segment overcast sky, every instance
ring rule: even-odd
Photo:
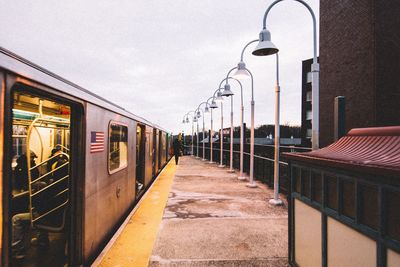
[[[184,114],[209,98],[230,69],[238,63],[242,49],[247,42],[257,38],[262,26],[263,15],[272,0],[158,0],[117,0],[113,1],[91,0],[71,0],[65,1],[43,0],[3,0],[0,6],[0,45],[61,76],[175,133],[189,128],[181,123]],[[280,50],[281,80],[281,123],[301,124],[301,61],[312,57],[312,21],[307,9],[297,2],[286,0],[276,5],[271,11],[267,21],[267,27],[271,32],[273,42]],[[274,111],[275,57],[256,57],[251,54],[254,44],[245,52],[245,62],[254,75],[255,89],[255,125],[274,122]],[[245,122],[250,126],[250,81],[244,81]],[[235,93],[234,100],[235,125],[239,125],[239,87],[232,82],[232,88]],[[224,126],[229,126],[230,101],[224,100]],[[319,0],[305,0],[310,4],[319,20]],[[215,112],[214,128],[219,127],[220,109]],[[209,115],[206,115],[206,129],[210,124]]]

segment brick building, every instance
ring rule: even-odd
[[[346,130],[358,127],[400,125],[400,1],[394,0],[320,0],[320,147],[325,146],[333,142],[333,122],[334,100],[336,96],[346,96]]]

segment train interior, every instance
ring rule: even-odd
[[[143,125],[138,124],[137,126],[136,137],[136,196],[137,198],[142,195],[143,191],[144,193],[145,185],[144,187],[145,181],[145,130],[145,126]]]
[[[37,96],[30,93],[19,91],[14,91],[13,96],[12,119],[12,173],[11,177],[12,195],[9,218],[12,223],[11,229],[12,266],[68,266],[68,256],[67,241],[69,237],[68,222],[70,177],[70,133],[71,107],[53,100]]]

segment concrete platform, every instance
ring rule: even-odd
[[[226,168],[220,168],[189,156],[181,158],[176,170],[174,181],[169,196],[150,261],[149,266],[189,266],[193,267],[208,266],[288,266],[287,219],[287,203],[285,197],[283,206],[274,206],[268,203],[269,199],[273,198],[273,191],[257,181],[258,188],[246,188],[246,181],[239,181],[237,177],[238,173],[228,173]]]
[[[175,163],[172,159],[158,176],[156,180],[140,201],[139,205],[133,210],[108,244],[100,254],[92,266],[111,267],[144,267],[148,266],[153,247],[162,218],[165,206],[168,199],[168,194],[172,185],[176,167]]]

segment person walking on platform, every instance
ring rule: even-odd
[[[176,165],[178,165],[179,157],[181,155],[182,147],[181,143],[179,139],[180,138],[176,138],[176,140],[175,138],[173,142],[173,146],[175,161]]]

